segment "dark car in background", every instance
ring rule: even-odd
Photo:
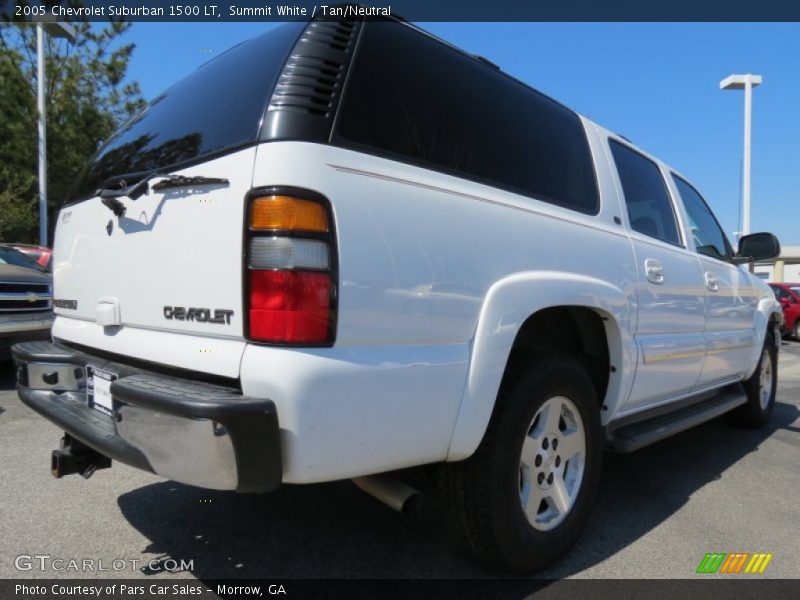
[[[53,318],[52,305],[52,279],[46,268],[40,265],[33,259],[9,245],[0,244],[0,361],[10,359],[10,346],[18,341],[49,340]]]
[[[784,322],[782,333],[786,336],[790,336],[797,340],[800,340],[800,283],[769,283],[775,294],[783,309]]]

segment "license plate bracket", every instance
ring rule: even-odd
[[[87,384],[86,390],[87,396],[87,405],[91,408],[110,416],[114,416],[116,406],[110,390],[111,383],[118,378],[117,374],[109,371],[100,369],[92,366],[86,366]]]

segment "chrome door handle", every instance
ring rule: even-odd
[[[706,286],[709,291],[716,292],[719,290],[719,280],[713,272],[705,272],[705,278]]]
[[[659,260],[651,259],[647,259],[644,261],[645,273],[649,282],[656,284],[663,284],[665,279],[663,267]]]

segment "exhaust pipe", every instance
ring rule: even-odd
[[[408,514],[419,510],[423,503],[424,495],[419,491],[388,475],[382,474],[361,477],[352,479],[353,483],[363,491],[371,495],[396,511],[404,514]]]

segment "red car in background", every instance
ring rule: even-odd
[[[800,341],[800,283],[769,283],[775,294],[783,309],[784,323],[782,332],[786,336],[791,336]]]
[[[52,249],[43,246],[23,244],[9,244],[14,248],[25,254],[34,260],[38,264],[50,271],[52,258]]]

